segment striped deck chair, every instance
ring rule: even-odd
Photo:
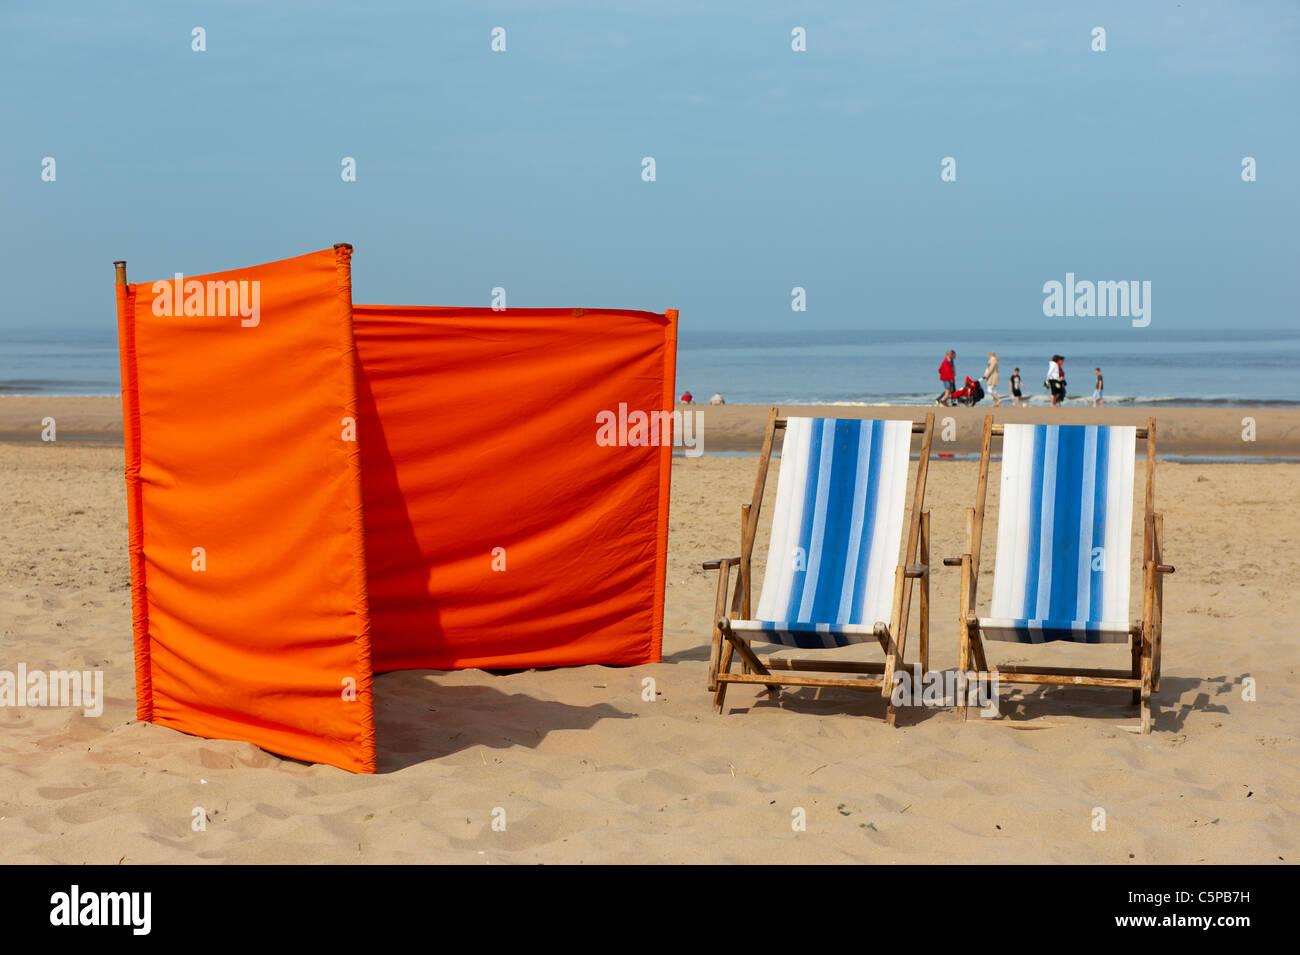
[[[961,566],[959,672],[987,679],[996,674],[998,682],[1100,686],[1132,690],[1132,702],[1140,704],[1142,733],[1150,732],[1150,696],[1159,685],[1163,577],[1174,569],[1162,563],[1163,521],[1154,509],[1155,419],[1144,429],[1129,426],[993,425],[991,416],[985,418],[976,502],[968,517],[968,553],[944,564]],[[982,643],[984,639],[1030,644],[1064,641],[1088,644],[1130,644],[1132,665],[1125,671],[1034,666],[989,666]],[[988,617],[975,614],[980,549],[992,437],[1003,437],[998,524],[993,587]],[[1143,569],[1144,598],[1141,621],[1129,623],[1132,523],[1136,441],[1141,436],[1147,442]],[[960,680],[957,703],[963,720],[966,716],[965,680]]]
[[[774,692],[779,685],[879,689],[885,699],[887,721],[895,723],[890,698],[894,672],[904,667],[904,654],[913,580],[921,580],[919,654],[923,674],[928,664],[929,575],[929,515],[923,504],[934,417],[931,413],[923,421],[778,417],[778,409],[771,408],[752,501],[742,507],[741,556],[708,562],[703,567],[719,571],[709,670],[709,689],[715,693],[714,709],[721,713],[729,683],[760,684]],[[785,430],[768,556],[757,615],[751,615],[751,556],[776,431]],[[760,657],[750,648],[753,641],[803,649],[822,649],[862,642],[879,642],[886,658],[881,662]],[[913,434],[922,435],[905,551],[899,558],[907,499],[907,475]],[[732,566],[738,570],[735,590],[727,601]],[[731,673],[733,653],[741,658],[742,673]]]

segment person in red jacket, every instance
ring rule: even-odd
[[[693,394],[689,391],[685,391],[681,396],[679,400],[681,403],[688,404],[693,404]]]
[[[954,360],[956,356],[955,350],[949,349],[946,354],[939,368],[939,377],[943,390],[936,400],[936,404],[950,405],[955,388],[955,367]]]

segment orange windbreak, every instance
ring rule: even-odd
[[[369,632],[361,519],[360,460],[352,420],[357,415],[351,322],[350,249],[344,247],[226,273],[185,277],[178,296],[176,279],[118,287],[139,718],[201,736],[247,740],[287,756],[373,773],[375,767]]]
[[[631,665],[659,660],[661,644],[671,442],[666,416],[672,409],[677,313],[559,309],[426,308],[354,306],[367,567],[375,669],[551,666],[600,663]]]

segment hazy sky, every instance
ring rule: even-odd
[[[511,305],[680,308],[684,335],[693,329],[962,327],[1128,322],[1042,316],[1043,283],[1074,271],[1080,279],[1152,281],[1152,329],[1295,325],[1300,242],[1300,15],[1292,2],[942,3],[545,3],[339,2],[5,4],[0,14],[0,275],[5,283],[0,336],[114,326],[112,259],[126,258],[134,282],[234,268],[352,241],[356,302],[484,306],[502,285]],[[790,311],[792,287],[807,288],[807,313]],[[1258,182],[1241,181],[1244,156],[1256,158]],[[942,158],[955,157],[957,181],[940,181]],[[340,161],[356,159],[357,182],[342,182]],[[807,52],[791,50],[793,28],[806,29]],[[492,28],[505,28],[506,52],[492,52]],[[206,52],[191,50],[193,27],[206,30]],[[1093,52],[1093,27],[1105,28],[1107,51]],[[43,157],[55,158],[56,181],[42,182]],[[645,156],[656,160],[656,182],[641,180]]]

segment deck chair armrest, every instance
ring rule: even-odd
[[[919,563],[905,567],[904,573],[907,578],[919,579],[924,577],[929,571],[929,567],[927,564]]]
[[[706,570],[711,570],[720,569],[724,563],[729,567],[738,564],[742,559],[738,556],[736,557],[715,559],[702,563],[702,569]]]
[[[961,557],[945,557],[943,560],[943,565],[947,567],[960,567],[962,562]]]

